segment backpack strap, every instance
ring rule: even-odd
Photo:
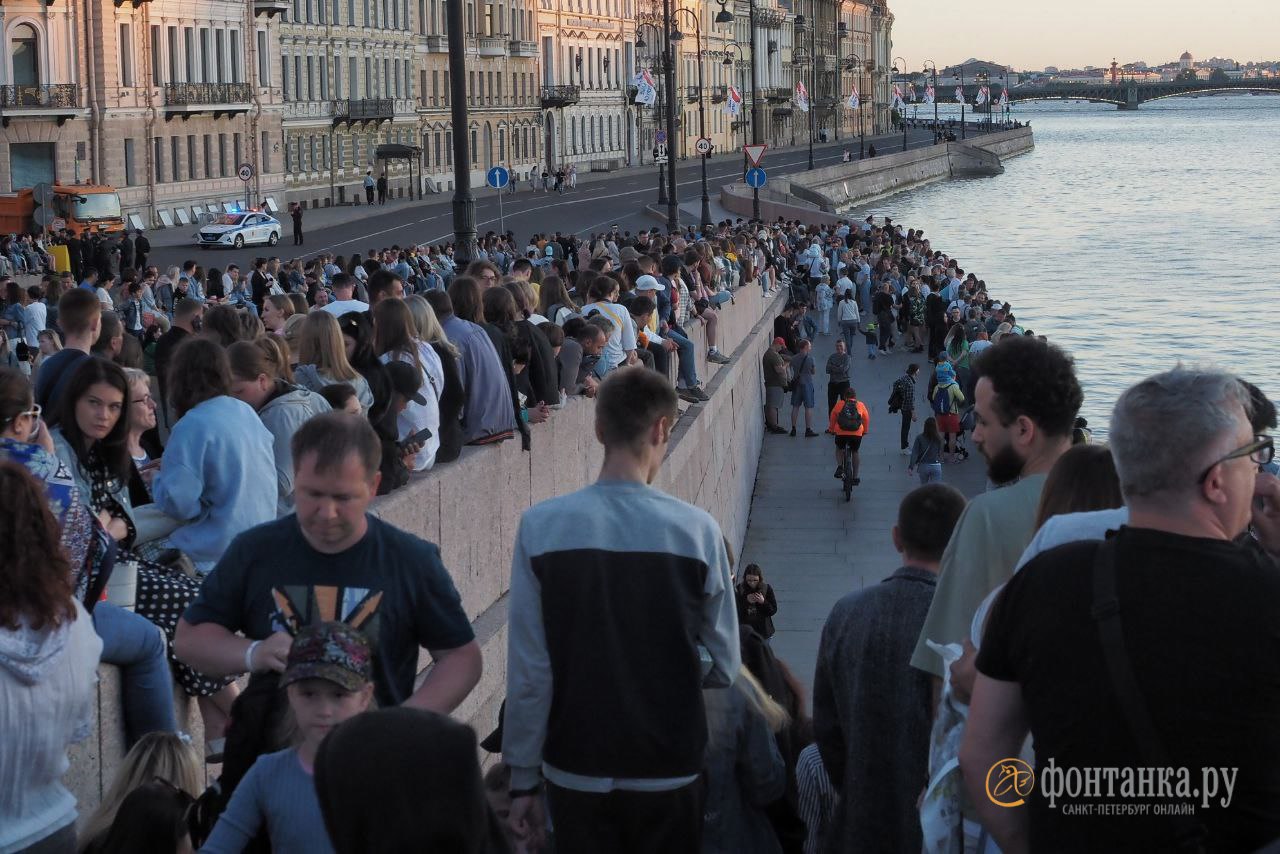
[[[1117,593],[1115,559],[1117,546],[1114,540],[1105,540],[1097,547],[1092,567],[1093,597],[1090,615],[1096,624],[1108,676],[1123,717],[1135,741],[1142,761],[1149,767],[1173,767],[1168,753],[1153,724],[1146,701],[1137,683],[1122,631],[1121,611]],[[1175,838],[1174,850],[1180,852],[1203,852],[1206,829],[1201,821],[1189,815],[1170,816]]]

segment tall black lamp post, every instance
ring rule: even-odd
[[[760,119],[756,91],[758,82],[755,13],[755,0],[748,0],[749,26],[751,113],[750,123],[752,144],[759,144],[760,134]],[[717,0],[721,8],[715,19],[715,24],[732,24],[736,17],[727,8],[727,0]],[[752,216],[754,220],[760,220],[759,192],[757,188],[753,188],[753,211]]]
[[[667,194],[666,165],[659,164],[658,173],[658,204],[664,206],[668,203]],[[654,33],[660,35],[660,31],[656,24],[645,22],[637,24],[637,39],[635,46],[638,51],[645,49],[648,45],[640,33],[644,28],[652,29]],[[664,114],[663,107],[663,91],[665,85],[655,86],[657,93],[657,97],[655,105],[654,119],[655,131]],[[661,73],[659,58],[659,67],[654,69]]]
[[[668,147],[674,144],[675,112],[675,74],[670,36],[671,30],[671,0],[664,0],[663,5],[662,47],[663,79],[666,92],[665,115],[665,126]],[[679,226],[678,203],[675,176],[675,164],[668,148],[668,163],[660,171],[660,177],[665,169],[666,185],[666,194],[660,194],[659,204],[665,203],[667,208],[667,225],[669,231],[677,231]],[[647,46],[641,37],[636,44],[637,50]],[[660,89],[659,96],[660,104],[662,95]],[[648,24],[643,26],[657,26]]]
[[[986,107],[987,116],[984,122],[987,125],[986,130],[990,130],[989,124],[990,124],[991,109],[990,94],[988,86],[990,77],[986,71],[981,71],[976,76],[976,81],[979,87],[979,92],[985,91],[986,102],[982,105]]]
[[[705,92],[703,62],[703,52],[700,23],[697,14],[690,9],[682,7],[675,9],[675,15],[687,14],[693,22],[696,42],[697,55],[699,138],[706,139],[705,118]],[[709,152],[699,154],[701,165],[701,225],[706,226],[711,224],[707,178],[707,164]],[[677,21],[669,39],[674,42],[682,41],[684,37]]]
[[[817,89],[816,78],[817,71],[816,52],[816,0],[812,0],[810,7],[813,19],[807,22],[803,15],[796,15],[794,23],[795,32],[802,35],[807,29],[810,35],[810,46],[807,59],[811,69],[808,111],[809,117],[808,170],[814,169],[814,140],[816,133],[816,93]]]
[[[902,126],[903,135],[902,148],[903,153],[907,150],[908,141],[907,132],[907,122],[905,114],[905,101],[899,107],[899,116]],[[907,66],[904,58],[900,57],[894,57],[894,64],[891,69],[895,75],[899,72],[899,66],[902,70],[903,80],[904,85],[908,85]],[[901,66],[897,65],[901,62]]]
[[[447,0],[448,65],[450,77],[454,184],[455,188],[452,202],[455,261],[464,266],[474,260],[476,253],[476,233],[475,204],[471,189],[471,159],[469,149],[469,122],[467,105],[464,13],[462,0]]]
[[[839,142],[841,106],[843,99],[843,67],[840,54],[842,41],[850,34],[846,24],[843,20],[838,20],[835,35],[834,98],[835,130],[834,139]],[[837,19],[843,13],[843,0],[836,0]]]
[[[865,155],[865,126],[863,118],[864,114],[862,102],[862,92],[859,91],[858,121],[860,149],[859,150],[859,159],[863,159]],[[856,68],[859,80],[859,90],[861,90],[861,79],[863,67],[863,60],[858,57],[858,55],[850,53],[850,68]]]
[[[934,116],[934,125],[935,143],[939,133],[938,118],[938,104],[937,77],[937,68],[935,63],[931,60],[926,60],[924,64],[924,72],[927,74],[931,69],[932,73],[932,81],[934,92],[933,96]]]

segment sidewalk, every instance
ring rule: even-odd
[[[887,402],[893,382],[901,376],[910,362],[920,363],[916,409],[919,420],[911,429],[913,440],[930,411],[924,398],[929,367],[925,354],[894,353],[869,361],[860,334],[853,355],[852,385],[869,410],[871,428],[861,447],[860,485],[855,488],[851,504],[844,501],[841,482],[834,479],[834,441],[828,434],[805,439],[802,409],[798,437],[766,434],[743,554],[736,567],[738,573],[749,563],[758,563],[777,597],[776,634],[770,643],[776,655],[790,666],[798,679],[811,691],[821,630],[834,603],[848,592],[881,582],[901,565],[890,536],[901,498],[918,485],[918,478],[906,476],[907,458],[899,453],[900,416],[887,413]],[[985,490],[985,463],[969,440],[970,458],[957,465],[944,465],[944,481],[970,497]],[[823,369],[837,337],[817,335],[813,351],[816,362],[814,429],[821,434],[826,428],[826,376]],[[780,423],[790,427],[789,398]]]
[[[409,219],[450,213],[452,205],[452,191],[426,195],[423,200],[393,199],[382,205],[354,204],[306,209],[303,223],[308,234],[331,227],[352,223],[396,212]],[[653,176],[655,166],[650,162],[607,172],[584,172],[579,174],[577,187],[582,188],[605,182],[631,179],[639,175]],[[192,245],[191,235],[199,228],[194,225],[148,230],[147,235],[153,247],[166,248]],[[856,156],[859,138],[855,135],[836,142],[814,143],[815,157],[828,155],[851,145]],[[677,180],[682,183],[698,176],[698,161],[696,157],[677,161]],[[681,198],[682,221],[696,222],[700,216],[700,196],[692,199]],[[742,150],[738,150],[708,157],[708,167],[741,162]],[[901,141],[901,133],[866,137],[866,143],[888,151],[885,147]],[[801,145],[773,148],[766,153],[766,166],[773,155],[807,152],[808,142]],[[496,192],[481,182],[471,187],[478,203],[491,201]],[[292,227],[286,209],[275,215],[285,225],[280,244],[288,243]],[[506,195],[504,202],[541,194],[529,191],[527,182],[521,182],[514,195]],[[726,210],[716,214],[719,189],[718,184],[711,192],[713,200],[712,212],[716,219],[733,218]],[[687,221],[683,216],[692,204],[692,215]],[[927,132],[912,130],[912,139]],[[574,196],[571,191],[565,195],[566,202]]]

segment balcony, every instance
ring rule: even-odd
[[[769,29],[777,29],[781,27],[786,18],[786,12],[776,9],[767,9],[757,8],[755,11],[755,20],[758,27]]]
[[[252,99],[252,85],[248,83],[169,83],[164,86],[166,121],[179,116],[186,120],[191,114],[212,113],[215,118],[225,115],[229,116],[248,112]]]
[[[77,114],[79,107],[79,87],[75,84],[38,84],[34,85],[0,85],[0,121],[6,128],[14,115],[25,117],[44,117],[55,118],[60,125]]]
[[[575,105],[580,101],[581,92],[579,86],[572,85],[541,86],[541,105],[544,109],[549,108],[560,108]]]
[[[793,112],[793,108],[790,106],[775,106],[772,110],[772,115],[774,119],[783,119],[791,116]]]
[[[427,49],[429,53],[448,53],[448,40],[446,36],[437,34],[438,35],[429,35],[425,36]]]
[[[728,99],[728,85],[718,85],[711,88],[711,102],[716,104],[723,103]]]
[[[289,11],[290,7],[288,0],[254,0],[253,5],[255,16],[264,16],[271,18],[277,15],[281,15]]]
[[[340,124],[373,123],[379,123],[393,120],[395,115],[395,102],[391,99],[348,99],[335,101],[333,108],[333,123],[335,127]]]
[[[538,55],[538,48],[537,43],[533,41],[511,40],[509,43],[509,55],[514,58],[536,58]]]
[[[503,37],[481,37],[477,39],[478,47],[478,52],[481,57],[503,57],[507,56],[508,50],[508,40]]]
[[[698,103],[702,100],[703,87],[695,85],[685,87],[686,99],[688,103]]]
[[[762,90],[762,93],[766,100],[772,103],[783,103],[791,100],[792,94],[790,88],[784,87],[770,87]]]

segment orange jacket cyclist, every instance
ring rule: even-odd
[[[856,391],[850,387],[840,391],[840,398],[832,408],[829,418],[829,428],[835,435],[835,456],[837,464],[835,475],[836,479],[843,479],[843,449],[847,448],[851,449],[853,484],[859,484],[859,451],[861,442],[869,428],[869,413],[865,405],[856,398]]]

